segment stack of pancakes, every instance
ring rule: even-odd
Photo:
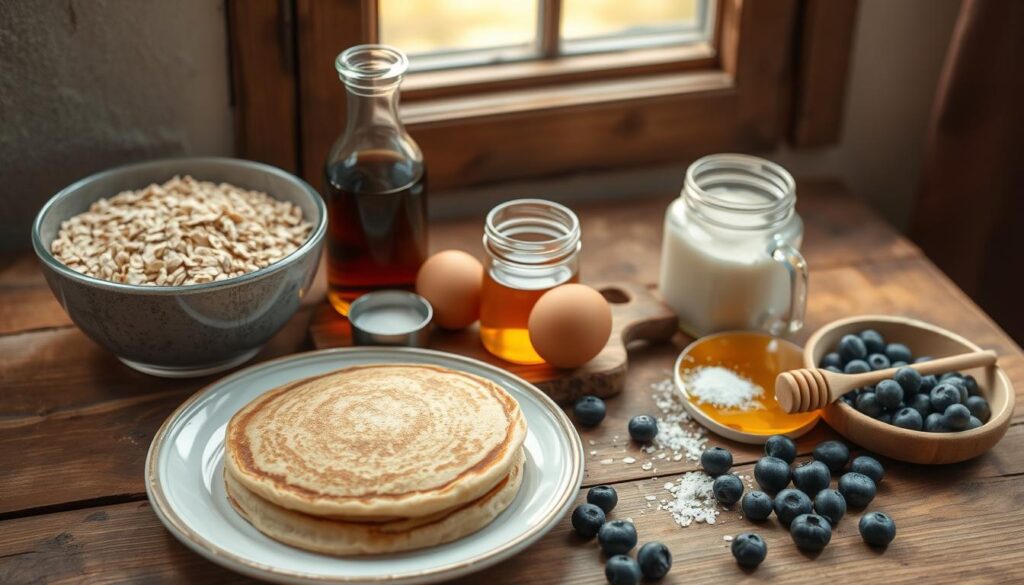
[[[522,480],[526,423],[516,401],[499,386],[483,378],[443,368],[419,365],[374,365],[349,368],[282,386],[258,397],[231,418],[226,435],[225,482],[229,501],[254,527],[274,539],[307,550],[336,555],[397,552],[449,542],[483,528],[513,501]]]

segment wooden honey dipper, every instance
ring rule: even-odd
[[[776,379],[775,395],[778,403],[783,410],[789,413],[806,412],[822,408],[837,400],[846,393],[854,389],[875,384],[886,379],[892,378],[898,369],[894,367],[860,374],[842,374],[819,368],[807,368],[792,370],[780,373]],[[995,365],[997,358],[996,353],[990,349],[941,358],[904,366],[914,369],[922,375],[938,374],[978,367]]]

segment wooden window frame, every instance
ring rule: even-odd
[[[411,73],[403,85],[402,119],[425,153],[433,192],[487,183],[687,160],[710,152],[767,150],[788,138],[794,146],[830,144],[838,138],[856,0],[718,0],[713,41],[684,46],[600,54],[590,54],[485,67]],[[345,127],[345,92],[332,67],[336,55],[347,46],[376,40],[377,18],[374,0],[230,0],[228,8],[238,155],[267,161],[297,172],[319,188],[327,151]],[[549,50],[558,39],[544,38],[541,45]],[[547,2],[545,10],[559,9],[561,2]]]

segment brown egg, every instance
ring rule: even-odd
[[[434,323],[445,329],[463,329],[479,319],[481,289],[483,278],[483,266],[476,258],[460,250],[446,250],[437,253],[427,259],[418,272],[416,283],[416,291],[430,302],[434,311]]]
[[[595,357],[606,346],[612,327],[611,308],[603,296],[592,288],[579,284],[567,284],[555,288],[542,295],[531,311],[528,322],[528,329],[531,342],[537,353],[549,363],[560,368],[573,368],[581,366]]]

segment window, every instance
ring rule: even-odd
[[[411,55],[411,70],[402,86],[403,120],[424,151],[434,192],[468,185],[673,161],[684,162],[710,152],[770,149],[787,138],[794,144],[828,144],[837,135],[856,4],[855,0],[481,0],[227,0],[239,154],[292,169],[319,186],[326,153],[345,125],[345,95],[332,66],[337,54],[352,44],[388,41]]]

